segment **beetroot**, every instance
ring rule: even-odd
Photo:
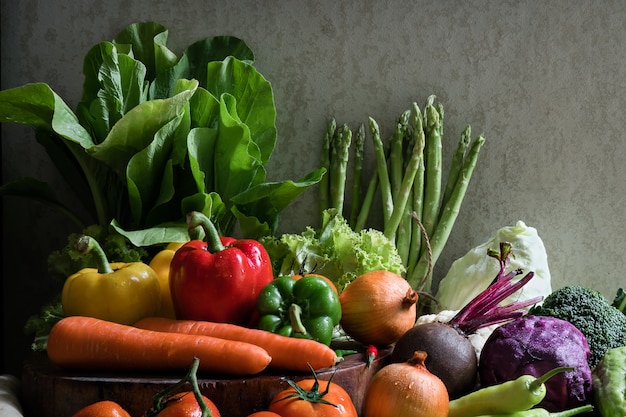
[[[394,346],[391,359],[394,364],[404,362],[413,355],[415,351],[424,351],[428,353],[424,364],[429,371],[440,378],[447,389],[450,399],[454,399],[466,394],[476,388],[477,378],[477,368],[478,362],[474,348],[468,338],[461,334],[454,328],[445,323],[433,322],[418,325],[407,331]]]
[[[566,321],[552,317],[528,315],[502,325],[495,329],[485,343],[479,361],[480,384],[484,386],[493,385],[518,378],[523,375],[532,375],[538,377],[550,370],[562,366],[575,367],[575,370],[556,375],[545,383],[547,393],[544,399],[538,406],[553,412],[561,411],[581,405],[590,400],[592,383],[591,372],[588,362],[590,351],[586,338],[575,326]]]
[[[521,288],[535,275],[530,271],[521,279],[514,281],[514,279],[523,272],[519,269],[506,273],[512,251],[511,245],[504,241],[500,245],[500,251],[490,250],[487,255],[498,260],[500,267],[500,271],[489,286],[474,298],[447,323],[429,323],[417,325],[402,335],[396,344],[392,353],[392,362],[403,362],[409,359],[415,351],[425,351],[428,355],[425,364],[429,370],[443,381],[447,388],[451,399],[457,398],[475,388],[478,375],[478,360],[473,346],[467,337],[481,328],[510,321],[526,314],[525,308],[541,301],[543,297],[538,297],[528,300],[513,302],[503,306],[499,305],[502,301]]]

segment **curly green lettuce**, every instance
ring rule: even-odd
[[[309,226],[301,234],[284,234],[279,237],[267,237],[260,239],[270,256],[276,276],[314,272],[325,276],[335,283],[340,292],[354,279],[365,272],[377,270],[387,270],[402,275],[407,271],[395,246],[381,231],[374,229],[364,229],[358,232],[354,231],[336,209],[329,209],[324,212],[322,224],[318,231]]]

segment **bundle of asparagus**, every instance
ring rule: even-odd
[[[338,127],[334,117],[329,123],[323,138],[321,165],[327,169],[327,173],[319,185],[320,213],[329,208],[334,208],[348,219],[350,226],[357,231],[369,226],[373,221],[369,215],[378,191],[381,197],[383,234],[394,242],[406,268],[406,278],[413,288],[423,293],[430,293],[433,268],[444,248],[457,217],[480,151],[485,139],[481,133],[472,143],[470,125],[463,130],[444,185],[442,171],[442,147],[444,112],[443,106],[434,95],[428,98],[422,111],[416,103],[398,117],[393,134],[385,143],[382,138],[378,124],[374,118],[369,117],[368,126],[376,162],[376,171],[365,187],[362,183],[365,141],[365,128],[362,123],[354,133],[347,124]],[[352,182],[349,214],[344,212],[347,180]],[[351,178],[349,178],[349,162],[351,162]]]

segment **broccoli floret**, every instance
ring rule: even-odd
[[[609,349],[626,345],[626,316],[616,308],[598,291],[580,286],[572,285],[555,290],[545,298],[542,305],[531,308],[529,314],[555,317],[570,322],[584,334],[590,347],[591,355],[589,359],[590,368],[594,368]]]

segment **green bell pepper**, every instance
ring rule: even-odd
[[[257,302],[259,317],[258,328],[275,333],[291,337],[312,339],[327,345],[330,345],[334,327],[341,321],[341,305],[337,294],[330,284],[320,277],[311,275],[297,280],[287,276],[278,277],[263,288],[260,293]]]

